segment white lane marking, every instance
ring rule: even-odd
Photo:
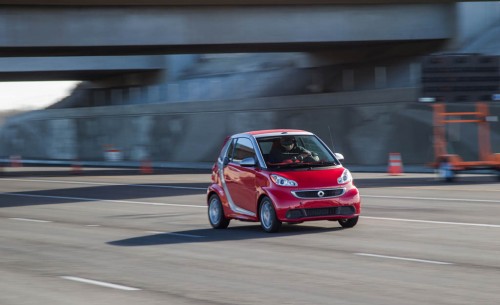
[[[88,227],[99,227],[102,225],[94,225],[91,224],[87,225],[84,226]]]
[[[162,185],[158,185],[140,184],[120,184],[118,185],[135,186],[142,187],[161,188],[179,189],[196,190],[201,190],[205,191],[207,190],[208,186],[204,188],[196,187],[188,187],[178,186]]]
[[[207,188],[193,187],[174,186],[168,185],[161,185],[141,184],[137,184],[115,183],[93,182],[75,181],[51,180],[41,179],[21,179],[7,178],[3,178],[0,180],[10,181],[33,182],[51,183],[64,184],[74,184],[93,185],[116,186],[134,186],[141,187],[162,188],[177,189],[200,190],[207,190]]]
[[[423,223],[438,224],[453,225],[468,226],[483,227],[496,228],[500,228],[500,225],[490,224],[471,223],[453,222],[437,221],[425,220],[409,219],[391,218],[379,217],[363,216],[359,216],[362,218],[369,219],[382,220],[395,221],[408,222]]]
[[[44,223],[50,223],[53,221],[43,220],[34,219],[22,218],[8,218],[12,220],[23,221],[31,222]]]
[[[166,206],[186,207],[201,208],[206,208],[206,205],[193,205],[173,204],[163,203],[141,202],[137,201],[115,200],[109,200],[94,198],[69,197],[61,196],[33,195],[35,194],[25,194],[17,193],[19,194],[9,193],[0,193],[0,195],[32,197],[39,198],[43,198],[64,199],[68,200],[91,201],[99,201],[115,203],[139,204],[143,205]],[[451,225],[471,226],[480,227],[500,228],[500,225],[490,224],[467,223],[457,222],[434,221],[428,220],[409,219],[393,218],[378,217],[364,216],[359,216],[363,218],[379,220],[398,221],[408,222],[440,224]],[[38,220],[24,220],[27,221],[50,222],[52,221]],[[21,218],[17,218],[14,220],[21,220]],[[166,233],[164,232],[158,232],[161,233]]]
[[[176,233],[171,232],[153,231],[147,231],[147,233],[158,234],[164,234],[178,236],[184,237],[197,238],[204,238],[205,236],[194,235],[190,234]]]
[[[427,190],[449,191],[453,191],[453,192],[457,191],[470,192],[500,192],[500,190],[483,189],[475,188],[477,189],[469,188],[464,188],[460,187],[460,189],[454,189],[443,187],[436,187],[416,186],[408,186],[404,187],[402,186],[400,187],[395,187],[393,188],[404,189]]]
[[[368,195],[361,195],[361,198],[379,198],[396,199],[400,199],[421,200],[425,200],[446,201],[451,201],[472,202],[481,202],[496,203],[500,203],[500,200],[489,200],[475,199],[453,198],[449,198],[427,197],[421,197],[399,196],[388,196]]]
[[[0,195],[12,196],[27,197],[41,198],[62,199],[67,200],[90,201],[99,201],[115,203],[141,204],[142,205],[166,206],[192,207],[201,208],[206,208],[206,205],[193,205],[173,204],[165,203],[143,202],[138,201],[118,200],[113,200],[94,198],[73,197],[61,196],[35,195],[35,194],[11,193],[0,193]]]
[[[391,256],[379,255],[375,254],[363,253],[354,253],[354,255],[364,256],[371,257],[382,258],[407,261],[435,264],[448,265],[452,265],[453,263],[437,261],[419,259]]]
[[[68,280],[80,282],[105,287],[129,291],[133,291],[142,290],[138,288],[137,288],[120,285],[104,282],[93,280],[82,278],[70,276],[61,276],[61,278]]]

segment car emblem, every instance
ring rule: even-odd
[[[317,197],[324,197],[325,194],[324,191],[318,191],[317,195],[319,196]]]

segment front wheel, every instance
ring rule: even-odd
[[[230,220],[231,219],[226,218],[224,214],[224,212],[220,198],[216,195],[214,194],[209,198],[208,215],[209,221],[212,227],[216,229],[224,229],[228,227]]]
[[[344,219],[338,220],[339,224],[344,228],[350,228],[354,227],[357,223],[359,218],[359,216],[357,216],[352,218],[346,219]]]
[[[273,204],[269,198],[265,197],[262,201],[259,213],[260,218],[261,226],[263,230],[269,233],[278,232],[280,228],[282,223],[277,219],[275,210]]]

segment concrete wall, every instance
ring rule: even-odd
[[[351,93],[324,94],[211,102],[197,102],[149,105],[137,105],[37,111],[11,118],[0,130],[0,157],[17,154],[29,159],[69,160],[74,159],[99,161],[104,159],[104,150],[111,145],[121,150],[126,160],[140,160],[147,157],[159,162],[214,162],[223,140],[227,135],[248,130],[275,128],[295,128],[308,130],[317,134],[330,145],[333,140],[335,150],[345,154],[347,164],[385,166],[389,152],[400,152],[406,165],[421,165],[432,160],[432,114],[430,105],[416,103],[417,89],[394,89]],[[467,160],[477,158],[475,128],[464,126],[455,131],[450,151],[462,153]],[[493,150],[500,151],[500,128],[497,122],[492,131]],[[500,115],[500,106],[497,102],[492,108],[493,114]],[[462,105],[462,108],[473,107]]]
[[[258,54],[217,54],[212,57],[204,55],[194,62],[188,63],[194,58],[190,56],[182,56],[180,63],[187,61],[187,65],[176,66],[176,72],[171,75],[172,69],[164,70],[156,80],[160,80],[162,75],[168,77],[170,81],[163,83],[154,83],[154,79],[147,85],[147,74],[138,75],[137,80],[144,84],[130,82],[130,77],[115,78],[96,81],[81,87],[86,91],[86,98],[74,95],[79,100],[69,104],[70,97],[63,103],[59,103],[50,108],[103,106],[139,104],[228,100],[277,96],[301,95],[306,94],[411,87],[418,86],[420,79],[420,64],[416,58],[403,56],[389,60],[380,60],[354,64],[341,64],[318,67],[305,66],[300,61],[303,54],[289,53]]]

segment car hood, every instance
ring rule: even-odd
[[[341,167],[329,168],[325,169],[325,168],[320,169],[316,168],[312,169],[304,169],[289,171],[274,171],[270,173],[279,175],[285,178],[293,180],[297,182],[299,188],[313,188],[335,187],[339,186],[337,179],[341,176],[345,169],[344,167],[340,166]]]

